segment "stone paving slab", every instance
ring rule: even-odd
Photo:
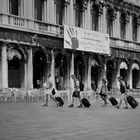
[[[102,107],[102,101],[98,100],[93,102],[90,108],[77,108],[78,102],[76,102],[74,108],[68,108],[67,105],[68,105],[67,101],[63,107],[56,107],[55,103],[50,101],[49,107],[42,107],[43,102],[19,103],[14,103],[0,104],[0,140],[133,140],[140,140],[140,105],[138,108],[134,109],[129,108],[128,110],[123,109],[124,104],[123,103],[121,109],[117,109],[110,104],[106,107]]]

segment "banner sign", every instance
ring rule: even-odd
[[[78,50],[91,52],[107,54],[108,55],[110,55],[110,49],[109,45],[110,41],[109,36],[110,35],[102,33],[94,31],[84,29],[76,27],[65,25],[64,26],[64,48]]]

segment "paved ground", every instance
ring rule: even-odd
[[[136,109],[131,109],[131,108],[127,110],[123,109],[123,104],[121,109],[117,109],[111,106],[110,104],[106,107],[101,107],[102,103],[97,101],[98,102],[94,102],[90,108],[77,108],[78,102],[76,102],[76,106],[73,108],[68,108],[66,103],[64,107],[56,107],[52,101],[49,107],[42,107],[43,102],[35,103],[36,102],[28,103],[0,103],[0,140],[140,140],[140,106]]]

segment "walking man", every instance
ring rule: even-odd
[[[99,93],[100,96],[104,102],[104,106],[106,106],[108,104],[107,99],[108,88],[107,87],[107,82],[106,78],[102,78],[102,84],[100,94]]]
[[[119,109],[121,105],[123,100],[124,100],[126,107],[124,107],[124,109],[128,109],[128,105],[126,97],[127,97],[126,91],[127,93],[126,85],[122,77],[118,77],[118,79],[120,86],[120,91],[121,95],[119,103],[119,104],[115,107]]]
[[[82,103],[81,99],[80,94],[79,82],[75,77],[74,75],[71,75],[72,80],[73,78],[74,86],[75,89],[72,95],[72,102],[69,106],[69,107],[73,107],[74,105],[74,97],[79,99],[80,103],[81,104],[77,107],[80,108],[82,107]]]

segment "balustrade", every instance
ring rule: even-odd
[[[60,25],[52,24],[40,21],[33,20],[24,18],[22,17],[11,15],[6,14],[2,13],[0,13],[0,24],[8,28],[13,28],[14,30],[14,26],[17,30],[18,28],[20,31],[22,26],[22,29],[28,30],[32,30],[42,33],[47,33],[55,35],[59,36],[58,35],[62,36],[63,30],[62,26]]]

